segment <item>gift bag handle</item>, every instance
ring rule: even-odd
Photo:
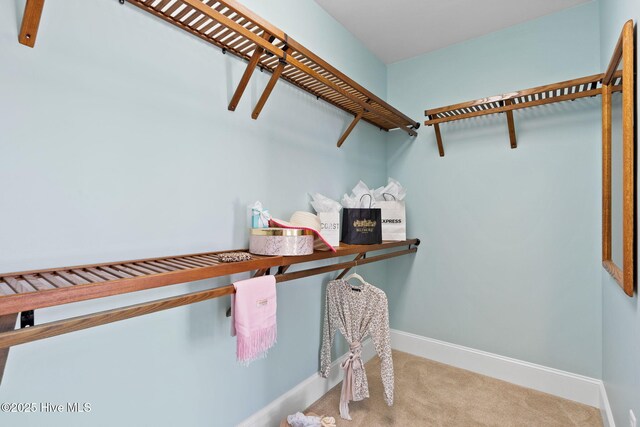
[[[388,195],[392,197],[394,202],[395,201],[398,199],[392,194],[388,193],[384,193],[382,194],[385,201],[387,201],[386,197],[384,196]]]
[[[371,195],[372,194],[363,194],[360,199],[360,202],[362,202],[362,200],[365,196],[369,196],[370,198],[369,210],[370,208],[371,210],[373,198]]]

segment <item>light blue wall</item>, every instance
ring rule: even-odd
[[[411,195],[408,210],[409,235],[421,237],[423,244],[414,261],[402,258],[389,266],[388,275],[391,318],[393,328],[593,377],[601,377],[600,220],[600,102],[595,98],[514,112],[519,148],[510,150],[505,116],[490,116],[441,125],[446,157],[439,158],[433,128],[422,128],[417,141],[406,145],[404,135],[390,135],[388,148],[388,173],[406,185]],[[388,66],[388,102],[407,114],[422,117],[426,109],[593,74],[600,72],[598,4],[592,2],[415,58]]]
[[[615,419],[617,425],[628,425],[629,409],[633,410],[637,418],[640,417],[640,310],[637,293],[631,298],[625,295],[617,284],[603,268],[602,270],[603,328],[603,379]],[[600,0],[601,54],[601,65],[604,70],[607,66],[623,25],[627,20],[632,19],[637,23],[640,18],[640,3],[635,0]],[[639,63],[635,63],[638,71]]]
[[[246,246],[245,205],[259,199],[277,215],[286,218],[296,209],[309,209],[307,191],[317,191],[338,198],[361,178],[376,186],[386,181],[385,135],[369,124],[360,124],[340,150],[334,145],[352,117],[290,85],[279,83],[257,122],[249,115],[270,75],[256,72],[236,112],[227,111],[227,104],[244,69],[244,63],[172,27],[130,5],[120,6],[117,1],[47,1],[35,50],[16,43],[24,1],[0,1],[0,186],[0,272],[234,248]],[[268,358],[245,368],[234,363],[235,339],[228,337],[227,297],[12,348],[0,393],[0,402],[92,402],[91,414],[37,416],[0,414],[0,425],[47,426],[183,425],[227,427],[241,421],[318,370],[324,276],[279,285],[279,338]],[[246,1],[242,2],[313,49],[380,96],[386,97],[386,67],[311,0]],[[229,283],[228,277],[38,311],[37,323]],[[370,277],[383,277],[382,265],[370,268]]]
[[[314,190],[338,197],[360,178],[379,186],[389,173],[409,188],[409,234],[424,241],[416,257],[405,257],[365,270],[368,277],[379,277],[389,296],[392,327],[430,337],[604,379],[618,424],[626,423],[628,408],[640,414],[640,311],[637,300],[626,297],[600,267],[600,104],[597,98],[515,112],[519,148],[509,149],[505,117],[491,116],[442,126],[446,156],[439,159],[432,128],[424,128],[413,142],[403,133],[382,134],[369,124],[359,125],[340,151],[334,144],[352,117],[286,84],[279,84],[257,122],[249,114],[269,76],[257,72],[235,114],[225,108],[245,65],[128,5],[74,0],[47,3],[36,50],[28,49],[15,42],[24,0],[0,3],[0,158],[5,160],[0,171],[0,272],[246,246],[245,205],[259,198],[280,217],[307,206],[307,192]],[[234,340],[229,337],[224,298],[12,348],[0,395],[0,402],[92,402],[93,412],[80,416],[0,416],[0,424],[82,426],[128,424],[228,426],[242,420],[316,371],[324,281],[328,276],[279,285],[279,342],[267,358],[243,369],[234,362]],[[639,6],[634,0],[600,0],[386,67],[311,0],[245,1],[246,5],[304,43],[411,117],[422,121],[424,109],[601,72],[625,19],[638,18]],[[39,311],[38,323],[228,283],[229,277]]]

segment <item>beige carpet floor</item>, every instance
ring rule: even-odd
[[[400,352],[393,351],[395,378],[395,399],[393,407],[388,407],[384,401],[380,373],[380,362],[377,356],[366,365],[371,397],[363,401],[349,403],[352,421],[341,420],[338,411],[341,383],[304,411],[336,417],[337,426],[359,427],[396,426],[519,426],[602,426],[600,411],[595,408],[450,366]]]

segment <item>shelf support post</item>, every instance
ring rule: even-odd
[[[445,153],[444,152],[443,144],[439,125],[438,123],[434,124],[434,128],[439,154],[440,157],[444,157]]]
[[[511,147],[513,149],[517,148],[517,143],[515,129],[513,114],[513,110],[506,111],[507,121],[509,131],[509,135]],[[503,103],[507,106],[512,105],[513,101],[510,99],[506,99]]]
[[[361,111],[356,115],[354,119],[340,138],[337,143],[337,147],[340,148],[346,139],[350,134],[356,125],[361,119],[363,115],[364,111]]]
[[[34,47],[44,4],[44,0],[26,0],[25,9],[22,20],[21,28],[19,36],[19,43],[32,48]]]
[[[278,63],[272,74],[272,75],[252,113],[252,117],[254,120],[257,119],[270,95],[274,88],[284,69],[287,64],[285,59],[281,59]],[[286,52],[286,45],[282,50]]]
[[[265,51],[260,45],[256,45],[255,49],[249,62],[239,83],[229,104],[228,109],[230,111],[235,111],[236,108],[241,98],[252,75],[260,59]],[[265,31],[262,36],[264,39],[268,39],[270,35]]]
[[[278,268],[276,275],[278,275],[285,274],[291,266],[292,265],[283,265]]]
[[[18,314],[14,313],[0,316],[0,333],[8,332],[14,330]],[[0,348],[0,384],[1,384],[9,353],[11,347],[7,347],[3,348]]]

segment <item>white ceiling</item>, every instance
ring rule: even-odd
[[[470,39],[567,8],[591,0],[345,0],[314,0],[359,39],[384,62],[388,64]]]

